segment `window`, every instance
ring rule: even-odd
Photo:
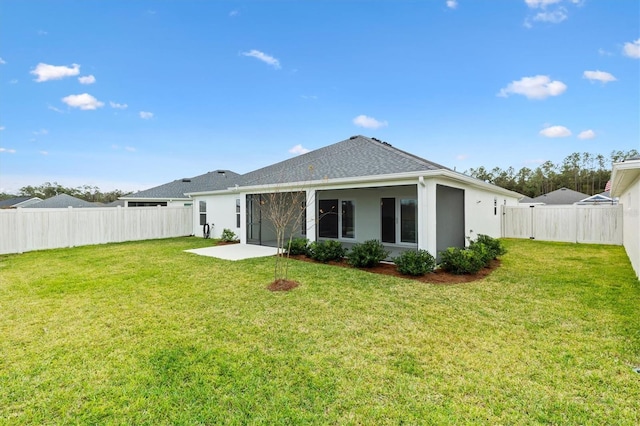
[[[401,209],[400,214],[401,221],[400,238],[400,242],[413,243],[417,242],[416,234],[417,235],[417,199],[401,199],[400,206]]]
[[[205,225],[207,221],[206,208],[206,201],[200,201],[199,204],[200,224],[201,226]]]
[[[152,207],[161,206],[165,207],[167,206],[167,202],[137,202],[129,201],[128,203],[128,207]]]
[[[326,238],[338,238],[338,199],[332,199],[330,200],[319,200],[318,205],[319,205],[318,226],[318,236]]]
[[[236,199],[236,227],[239,228],[240,228],[240,219],[241,221],[240,214],[240,199]]]
[[[341,236],[344,238],[355,238],[355,226],[354,228],[355,220],[355,206],[353,201],[344,200],[341,204],[342,205],[341,214]]]

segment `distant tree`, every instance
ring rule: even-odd
[[[531,197],[536,197],[560,188],[565,187],[591,195],[603,192],[607,182],[610,178],[612,164],[630,158],[636,157],[640,154],[635,148],[628,151],[612,151],[609,158],[609,164],[603,154],[594,155],[589,153],[573,153],[567,156],[561,164],[557,165],[550,161],[546,161],[533,170],[525,167],[516,172],[511,166],[506,171],[496,167],[489,171],[484,167],[472,168],[464,173],[473,177]]]
[[[64,187],[56,182],[46,182],[37,186],[28,186],[22,187],[19,191],[19,196],[24,196],[37,197],[45,199],[61,194],[67,194],[84,200],[90,202],[97,202],[108,203],[117,200],[118,198],[127,194],[125,191],[118,190],[102,193],[97,186],[83,185],[76,188],[72,188]]]

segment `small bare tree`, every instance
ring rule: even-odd
[[[288,277],[289,263],[289,255],[292,241],[299,229],[300,231],[303,224],[306,228],[306,209],[308,201],[304,183],[299,189],[287,189],[277,186],[269,193],[263,196],[263,201],[260,208],[264,218],[268,220],[274,228],[276,239],[277,252],[274,269],[274,285],[286,287],[289,281]],[[309,166],[308,171],[311,178],[314,170],[313,166]]]
[[[296,231],[300,229],[305,219],[306,201],[306,191],[298,191],[286,192],[276,191],[265,195],[264,203],[261,207],[265,218],[270,222],[274,229],[276,237],[277,252],[274,270],[274,283],[280,283],[284,281],[288,281],[289,253],[292,241]]]

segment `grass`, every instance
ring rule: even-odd
[[[640,364],[640,287],[622,247],[507,240],[503,266],[483,281],[453,286],[435,286],[346,268],[292,261],[290,276],[303,284],[291,292],[270,292],[264,289],[273,278],[273,259],[267,258],[231,262],[189,254],[182,250],[211,245],[211,240],[183,238],[85,247],[0,256],[0,424],[392,424],[639,424],[640,376],[631,369]]]

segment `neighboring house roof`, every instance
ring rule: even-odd
[[[238,184],[244,186],[298,182],[326,179],[331,179],[383,175],[416,171],[445,170],[451,170],[445,167],[395,148],[388,143],[359,135],[348,139],[242,175]]]
[[[526,196],[525,196],[519,200],[519,203],[524,204],[533,204],[537,203],[533,200],[533,198]]]
[[[115,207],[119,206],[124,207],[125,205],[125,201],[123,200],[117,200],[113,201],[104,205],[106,207]]]
[[[27,196],[22,197],[17,197],[0,201],[0,209],[15,208],[22,207],[26,207],[33,204],[38,203],[43,200],[37,197]]]
[[[78,208],[90,208],[99,207],[94,204],[75,197],[71,196],[67,194],[60,194],[53,197],[44,200],[38,203],[29,206],[28,208],[65,208],[69,207]]]
[[[226,189],[235,185],[240,175],[234,172],[227,170],[217,170],[208,173],[190,178],[179,179],[165,184],[132,194],[127,195],[119,198],[121,200],[155,200],[160,199],[162,200],[189,199],[186,193],[214,190]]]
[[[614,200],[610,197],[607,195],[603,195],[605,194],[609,194],[609,192],[605,192],[603,193],[594,195],[586,198],[576,203],[579,204],[614,204]]]
[[[613,164],[611,192],[611,197],[620,197],[636,180],[640,178],[640,157],[635,157]]]
[[[591,197],[589,195],[563,187],[557,190],[541,195],[532,199],[534,203],[543,203],[549,205],[560,205],[573,204],[582,200],[586,198]]]

